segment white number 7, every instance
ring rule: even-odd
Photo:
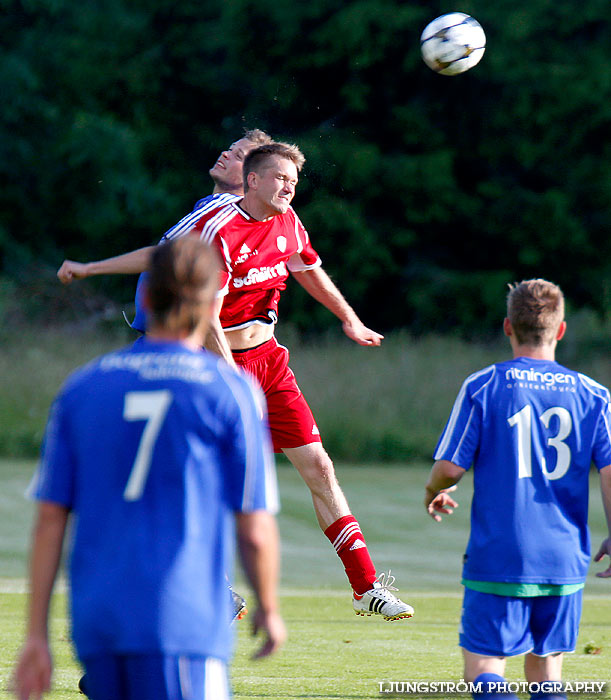
[[[147,392],[128,392],[125,396],[123,418],[128,421],[147,420],[146,426],[143,431],[135,459],[123,496],[126,501],[135,501],[141,498],[150,468],[153,449],[160,430],[172,400],[172,393],[166,390]]]

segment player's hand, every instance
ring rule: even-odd
[[[269,613],[265,613],[258,608],[253,615],[252,626],[253,635],[257,635],[260,631],[264,633],[266,637],[261,647],[253,655],[254,660],[275,654],[285,642],[287,637],[287,631],[283,619],[277,612]]]
[[[453,513],[453,509],[460,505],[448,494],[456,490],[457,486],[453,485],[434,494],[427,490],[424,502],[428,513],[436,522],[440,522],[442,518],[440,514],[449,515]]]
[[[605,578],[611,578],[611,536],[610,538],[605,539],[602,544],[594,558],[595,562],[601,561],[606,554],[610,557],[610,562],[608,567],[606,570],[595,573],[596,577]]]
[[[27,700],[31,697],[38,700],[50,689],[52,669],[52,663],[47,640],[40,638],[28,638],[24,645],[19,656],[12,681],[12,690],[19,700]]]
[[[358,320],[347,321],[342,324],[343,331],[350,339],[363,346],[380,346],[384,336],[368,328]]]
[[[57,273],[58,279],[64,284],[70,284],[75,279],[82,279],[88,276],[88,265],[69,260],[65,260]]]

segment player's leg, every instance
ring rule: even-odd
[[[524,666],[526,680],[532,683],[540,683],[544,681],[560,681],[562,677],[562,668],[564,655],[562,652],[543,656],[538,656],[533,653],[526,654]]]
[[[465,681],[473,683],[473,690],[472,695],[475,700],[518,700],[518,695],[506,692],[504,688],[507,682],[504,676],[506,661],[505,657],[496,657],[486,656],[470,652],[463,648],[464,670],[464,677]]]
[[[574,651],[576,646],[583,601],[583,589],[568,595],[558,596],[544,596],[534,599],[531,624],[534,641],[533,651],[525,657],[525,676],[530,683],[542,683],[546,681],[561,682],[564,653]],[[561,686],[553,690],[546,688],[547,693],[542,691],[531,696],[532,700],[567,700]]]
[[[506,664],[506,657],[500,656],[487,656],[471,652],[463,648],[462,650],[464,663],[464,680],[468,682],[475,682],[475,679],[482,674],[492,674],[501,677],[504,675]]]
[[[349,580],[358,599],[353,604],[359,615],[362,607],[368,606],[365,614],[380,614],[391,620],[413,615],[413,609],[390,593],[389,587],[376,579],[376,573],[357,520],[353,517],[336,477],[333,463],[322,446],[319,431],[311,411],[288,365],[289,352],[273,338],[262,345],[244,352],[233,353],[236,363],[257,379],[265,394],[268,412],[268,419],[274,452],[283,451],[299,472],[310,490],[316,515],[320,526],[334,546],[343,563]],[[375,599],[370,598],[369,592],[376,590]]]
[[[294,448],[284,448],[284,453],[295,467],[311,492],[314,509],[321,528],[334,547],[344,566],[348,578],[355,593],[361,595],[373,588],[376,578],[376,572],[365,542],[364,536],[356,519],[352,516],[346,499],[337,480],[333,464],[319,441]]]
[[[333,463],[319,441],[294,448],[284,448],[283,452],[299,473],[310,491],[315,512],[320,526],[323,531],[341,518],[351,515],[348,503],[338,482]],[[375,571],[372,564],[372,575],[370,583],[375,579]]]
[[[531,653],[526,655],[524,666],[526,679],[531,683],[542,683],[545,681],[555,681],[559,686],[552,689],[553,684],[547,683],[541,687],[546,689],[531,693],[530,700],[567,700],[567,696],[562,690],[562,673],[563,653],[552,654],[542,657]]]
[[[533,644],[530,628],[530,598],[520,598],[482,593],[465,587],[459,632],[459,644],[462,649],[464,661],[464,679],[480,687],[480,692],[473,692],[474,699],[485,700],[505,698],[505,700],[518,700],[516,695],[501,692],[506,681],[504,676],[506,657],[523,655],[531,651]]]
[[[353,589],[353,607],[356,613],[362,615],[381,614],[386,620],[396,620],[413,616],[413,609],[390,592],[396,590],[392,585],[394,577],[382,575],[377,577],[364,537],[357,520],[351,513],[346,499],[338,483],[332,462],[319,441],[295,448],[284,448],[284,453],[299,472],[311,492],[314,508],[321,528],[334,547],[344,566],[346,574]]]
[[[463,648],[464,670],[464,677],[465,681],[473,683],[474,689],[473,698],[477,700],[518,700],[518,696],[512,693],[503,692],[503,687],[506,682],[504,675],[506,662],[505,657],[486,656],[470,652]]]

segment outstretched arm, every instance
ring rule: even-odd
[[[608,536],[603,542],[594,558],[596,562],[601,561],[605,555],[609,556],[610,560],[608,568],[606,570],[596,573],[596,577],[607,578],[611,578],[611,464],[600,470],[601,490],[604,510],[608,528]]]
[[[48,641],[48,617],[50,600],[60,561],[63,541],[69,510],[54,503],[40,502],[38,509],[37,519],[34,530],[30,566],[30,594],[26,641],[20,653],[14,673],[14,681],[17,697],[21,700],[27,700],[31,695],[39,698],[50,686],[52,671],[52,664]]]
[[[265,635],[265,641],[255,656],[258,658],[272,654],[282,646],[287,635],[284,623],[279,613],[277,591],[280,565],[279,538],[276,520],[269,512],[260,510],[249,513],[236,514],[237,534],[240,557],[245,573],[257,599],[257,608],[253,617],[253,634],[262,631]]]
[[[447,460],[438,460],[432,467],[425,489],[425,495],[424,504],[429,514],[435,521],[440,522],[442,518],[440,514],[451,514],[453,510],[459,504],[448,494],[456,489],[456,485],[467,470]]]
[[[340,319],[345,334],[351,339],[361,345],[368,346],[380,346],[383,336],[368,328],[361,322],[356,313],[345,299],[339,290],[327,274],[320,266],[312,269],[293,273],[294,277],[305,290],[314,298]]]
[[[119,274],[137,274],[146,270],[149,266],[150,256],[155,246],[147,246],[121,255],[99,261],[87,263],[81,263],[69,260],[64,260],[56,275],[62,283],[69,284],[75,279],[81,279],[96,275]]]

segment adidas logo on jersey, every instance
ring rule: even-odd
[[[316,424],[312,428],[312,435],[320,435],[320,432]]]
[[[254,256],[258,254],[258,250],[251,251],[251,250],[245,242],[239,251],[239,255],[235,261],[235,265],[242,263],[246,260],[251,256]]]
[[[367,546],[366,545],[361,539],[357,539],[349,549],[349,551],[357,550],[358,549],[364,548]]]

